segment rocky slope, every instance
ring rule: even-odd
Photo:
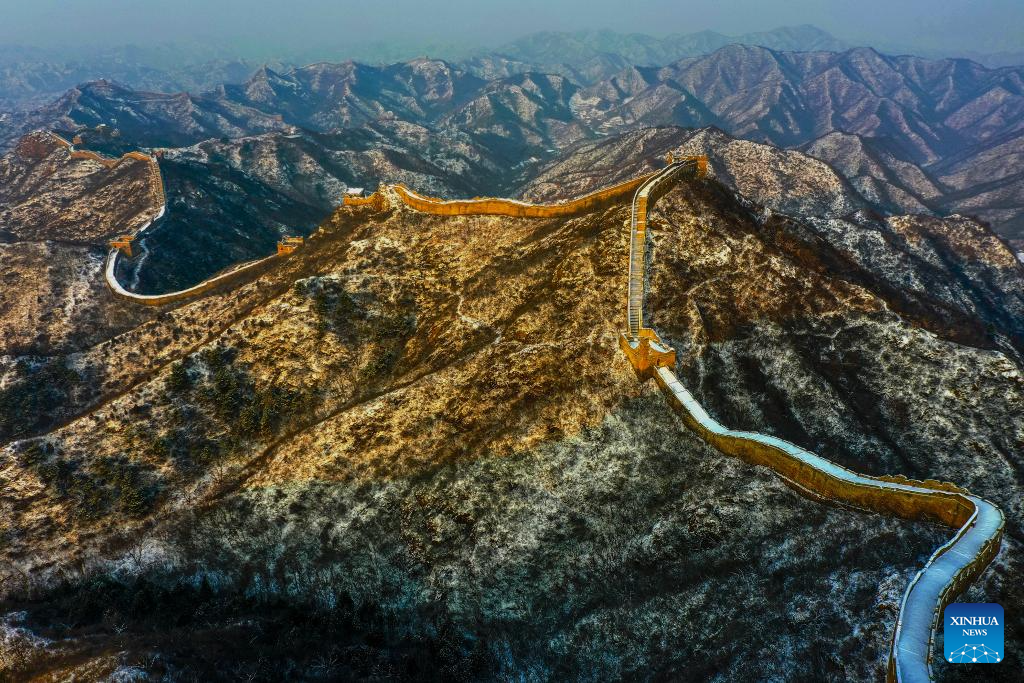
[[[531,178],[532,168],[579,144],[652,126],[717,127],[733,136],[803,150],[833,165],[876,209],[889,213],[963,213],[988,222],[1022,251],[1020,228],[1024,207],[1017,161],[1024,120],[1024,73],[1019,66],[990,69],[966,60],[886,56],[865,47],[843,51],[789,51],[744,45],[727,45],[709,54],[682,58],[660,66],[637,65],[649,58],[601,55],[615,71],[598,77],[544,73],[550,49],[523,49],[541,64],[511,56],[494,56],[463,66],[422,58],[385,66],[319,63],[284,71],[262,68],[243,84],[221,86],[200,94],[150,94],[105,81],[84,84],[40,110],[6,115],[0,131],[0,148],[13,146],[23,133],[40,127],[72,132],[103,127],[117,135],[100,136],[100,149],[118,153],[138,147],[186,147],[272,134],[380,139],[376,145],[396,148],[388,163],[374,162],[385,180],[432,179],[457,193],[506,194]],[[337,176],[328,166],[313,170],[325,187],[334,187]],[[586,60],[592,36],[580,38],[580,69],[587,72]],[[339,150],[328,143],[318,156]],[[573,61],[573,50],[567,48],[562,58]]]
[[[947,189],[918,166],[901,156],[898,149],[888,148],[880,140],[839,132],[831,132],[801,147],[801,151],[826,162],[849,180],[858,193],[879,209],[892,214],[910,213],[921,214],[931,213],[933,208]]]
[[[574,118],[569,104],[579,87],[561,76],[530,72],[492,82],[471,100],[446,117],[442,123],[469,134],[501,164],[514,166],[531,157],[542,156],[548,152],[589,136],[590,132]]]
[[[967,213],[989,221],[1006,237],[1018,241],[1021,207],[1016,159],[1024,117],[1021,68],[988,69],[967,60],[924,60],[912,57],[887,57],[864,47],[840,53],[817,52],[791,53],[733,44],[707,56],[684,59],[659,69],[631,67],[576,94],[572,105],[578,117],[599,132],[619,132],[643,125],[718,126],[732,135],[785,147],[798,147],[836,166],[870,201],[893,212],[932,210]]]
[[[1010,134],[997,136],[987,141],[978,151],[956,155],[943,161],[935,170],[942,182],[952,189],[939,201],[942,209],[975,215],[997,227],[1000,233],[1016,245],[1019,252],[1024,252],[1024,212],[1021,208],[1024,198],[1024,176],[1021,171],[1021,162],[1024,157],[1024,133],[1015,132]]]
[[[614,82],[631,81],[634,87],[619,94],[605,82],[581,91],[576,100],[579,116],[608,132],[640,124],[718,125],[736,136],[787,146],[805,143],[835,130],[875,138],[891,138],[916,163],[927,164],[971,144],[983,143],[994,135],[1016,131],[1023,125],[1020,90],[1021,68],[988,69],[964,60],[926,60],[910,57],[888,57],[866,47],[842,52],[782,52],[759,47],[730,45],[707,56],[683,59],[659,69],[633,69],[616,76]]]
[[[106,240],[121,231],[141,226],[156,210],[149,188],[151,164],[127,158],[111,169],[90,159],[71,159],[69,151],[48,134],[38,134],[25,137],[14,151],[0,159],[0,319],[0,346],[5,374],[11,370],[13,358],[22,357],[27,366],[46,365],[46,357],[97,343],[146,319],[139,311],[119,307],[110,298],[101,276],[106,250]]]
[[[145,209],[152,209],[152,200],[148,191],[153,167],[144,161],[128,158],[109,169],[99,162],[89,159],[72,159],[70,151],[54,137],[45,133],[37,133],[24,137],[14,150],[0,159],[0,228],[6,241],[30,241],[55,240],[64,242],[95,243],[116,232],[136,229],[145,219]]]
[[[0,422],[19,426],[0,451],[2,608],[0,660],[8,676],[238,679],[421,678],[579,680],[661,677],[878,680],[884,666],[893,621],[905,584],[947,532],[806,501],[764,471],[721,457],[688,434],[649,385],[639,385],[616,346],[625,289],[626,203],[591,214],[559,220],[424,216],[404,210],[339,209],[304,251],[244,285],[165,312],[100,344],[52,359],[76,374],[49,381],[62,419],[48,426],[9,411]],[[874,216],[836,173],[819,161],[706,131],[680,143],[709,150],[718,180],[682,184],[662,200],[653,221],[650,311],[661,335],[679,350],[678,372],[713,413],[730,424],[778,434],[861,471],[952,479],[999,503],[1007,513],[1006,548],[969,598],[1002,603],[1011,616],[1022,612],[1021,411],[1024,407],[1024,269],[986,228],[967,219]],[[5,374],[0,406],[10,411],[11,396],[37,395],[41,383],[31,367]],[[679,130],[644,131],[637,165],[652,164]],[[591,157],[628,159],[620,147]],[[1022,662],[1008,662],[995,675],[1012,675]],[[1017,615],[1007,634],[1024,632]],[[744,198],[722,182],[752,191]]]
[[[825,163],[806,154],[733,138],[712,127],[696,131],[677,127],[661,127],[645,129],[575,146],[559,158],[539,167],[535,173],[535,178],[521,187],[520,192],[536,201],[552,201],[582,194],[589,188],[619,182],[662,166],[668,152],[708,156],[709,174],[762,205],[776,211],[819,216],[843,216],[870,206],[837,171]]]

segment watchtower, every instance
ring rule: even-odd
[[[135,239],[133,235],[122,235],[109,242],[110,247],[118,250],[128,258],[133,258],[132,243]]]
[[[695,176],[699,178],[706,178],[708,169],[708,160],[706,155],[692,156],[679,155],[671,149],[667,154],[665,159],[666,163],[670,165],[676,162],[682,162],[686,161],[695,163]]]
[[[285,255],[293,253],[298,248],[304,245],[304,238],[300,236],[287,236],[277,243],[277,255]]]

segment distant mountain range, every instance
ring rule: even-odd
[[[661,38],[643,34],[623,34],[612,31],[550,32],[535,33],[496,50],[523,60],[538,63],[579,63],[603,54],[617,54],[635,65],[663,65],[685,57],[707,54],[730,44],[757,45],[779,50],[802,51],[838,51],[849,49],[851,45],[814,26],[803,25],[792,27],[782,27],[769,31],[755,32],[732,36],[712,31],[703,31],[685,34],[674,34]]]
[[[46,107],[12,115],[0,133],[0,145],[9,146],[30,129],[53,128],[66,131],[103,126],[119,132],[113,152],[135,147],[187,147],[210,139],[231,139],[274,132],[331,134],[365,128],[364,139],[377,139],[378,156],[402,159],[397,166],[438,180],[426,184],[436,189],[468,193],[505,191],[524,180],[525,166],[550,157],[577,142],[650,126],[717,127],[733,136],[804,150],[837,166],[884,210],[963,211],[978,215],[1015,240],[1024,235],[1024,185],[1020,162],[1024,156],[1024,67],[986,68],[970,61],[891,57],[863,47],[840,52],[792,52],[729,44],[706,56],[682,58],[663,67],[627,66],[587,87],[564,75],[532,71],[488,78],[441,60],[418,59],[385,66],[319,63],[282,72],[264,66],[242,84],[224,84],[201,94],[156,94],[98,80],[73,89]],[[365,166],[350,179],[361,186],[392,178],[397,168],[392,162]]]
[[[840,53],[788,53],[747,46],[729,46],[705,57],[685,59],[659,69],[633,67],[578,93],[573,112],[593,129],[610,134],[652,125],[717,126],[732,135],[785,147],[799,147],[847,172],[850,180],[887,210],[912,211],[925,207],[943,212],[959,211],[982,217],[1008,237],[1019,240],[1024,234],[1024,175],[1021,164],[1024,153],[1024,68],[987,69],[967,60],[928,60],[912,57],[888,57],[863,47]]]
[[[38,106],[81,83],[101,79],[111,80],[135,89],[162,92],[200,92],[224,83],[242,83],[263,64],[280,72],[313,60],[354,60],[368,64],[389,64],[427,55],[455,63],[462,69],[488,79],[530,71],[560,74],[580,84],[591,85],[628,66],[664,66],[683,58],[705,55],[734,43],[787,51],[845,51],[855,46],[813,25],[800,25],[735,35],[707,31],[671,34],[661,38],[639,33],[626,34],[610,30],[570,32],[538,32],[500,46],[476,48],[466,45],[395,43],[380,42],[344,46],[315,46],[301,53],[274,54],[234,53],[228,48],[204,43],[133,45],[88,49],[41,49],[19,46],[0,46],[0,110],[22,110]],[[885,54],[913,54],[930,58],[966,57],[989,67],[1024,65],[1024,50],[1014,52],[958,54],[918,50],[901,46],[874,45]]]
[[[446,196],[508,195],[532,190],[551,167],[590,146],[648,129],[680,131],[711,126],[729,136],[800,150],[831,165],[869,206],[882,213],[960,213],[979,217],[1024,253],[1024,66],[990,69],[969,61],[886,56],[870,49],[800,52],[730,44],[707,55],[681,58],[662,67],[628,65],[588,85],[564,74],[517,70],[526,62],[505,62],[500,74],[425,57],[379,67],[352,62],[315,64],[283,71],[264,66],[242,83],[225,83],[197,94],[168,94],[135,89],[106,80],[86,83],[33,110],[6,114],[0,130],[0,149],[13,147],[23,135],[42,128],[82,137],[85,146],[115,155],[135,148],[161,148],[170,210],[165,226],[150,237],[156,247],[139,284],[143,290],[183,285],[198,276],[265,252],[282,232],[309,232],[337,206],[347,186],[374,188],[379,182],[404,182],[420,190]],[[570,195],[589,189],[582,176],[564,184]],[[535,59],[547,57],[536,39],[522,47]],[[602,34],[581,34],[579,57]],[[792,40],[810,40],[814,33],[795,32]],[[543,193],[567,196],[549,185]]]
[[[584,74],[602,62],[652,66],[662,66],[683,58],[708,54],[728,45],[738,44],[763,47],[783,51],[823,51],[842,52],[858,46],[867,46],[889,55],[914,55],[932,59],[968,58],[990,68],[1024,65],[1024,50],[995,52],[991,53],[925,50],[904,45],[850,43],[812,25],[778,27],[772,30],[733,35],[709,31],[669,35],[661,38],[640,33],[624,34],[609,30],[570,32],[538,32],[486,52],[484,56],[497,54],[514,60],[541,65],[553,66],[564,65]]]
[[[563,74],[582,84],[592,84],[630,66],[663,66],[684,58],[710,54],[727,45],[744,44],[789,51],[844,51],[852,46],[813,26],[806,25],[731,36],[711,31],[669,35],[661,39],[643,33],[623,34],[608,30],[572,32],[538,32],[463,62],[466,68],[486,76],[506,75],[527,66],[532,70]]]
[[[18,46],[0,46],[0,111],[25,110],[44,105],[69,89],[86,82],[101,79],[109,79],[133,88],[158,92],[203,91],[224,83],[244,82],[262,63],[193,45],[141,47],[129,46],[79,52],[35,49]],[[275,60],[269,64],[281,70],[292,67]]]

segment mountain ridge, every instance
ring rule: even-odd
[[[637,381],[618,349],[630,209],[625,200],[586,214],[560,219],[425,215],[348,206],[335,212],[303,252],[241,286],[158,312],[70,354],[54,354],[45,366],[4,364],[3,411],[38,382],[50,381],[62,421],[32,425],[0,449],[0,478],[11,495],[0,503],[12,576],[1,584],[14,671],[63,677],[138,669],[143,675],[214,680],[242,672],[277,677],[293,667],[345,678],[381,672],[540,672],[550,678],[612,678],[683,670],[741,681],[763,673],[876,680],[883,669],[902,590],[941,539],[930,525],[897,523],[809,502],[757,468],[731,462],[695,441]],[[967,220],[912,216],[887,218],[842,202],[850,187],[824,162],[709,130],[695,133],[720,158],[721,180],[756,190],[749,198],[720,181],[681,184],[660,199],[652,221],[651,319],[679,353],[679,372],[708,411],[733,424],[827,452],[851,469],[956,479],[1007,509],[1006,549],[967,596],[1014,604],[1020,600],[1019,430],[1007,429],[1024,400],[1021,358],[1024,268],[982,226]],[[644,151],[631,163],[646,163],[684,131],[629,131]],[[791,213],[764,209],[781,181],[808,189]],[[827,621],[837,635],[826,645],[805,638],[808,614]],[[709,633],[697,648],[682,625],[700,609]],[[570,172],[616,152],[582,152]],[[780,610],[771,595],[784,595],[800,610]],[[953,435],[936,415],[958,416]],[[705,601],[725,588],[736,600]],[[668,640],[650,641],[652,623]]]
[[[346,186],[373,187],[382,182],[407,182],[421,190],[449,196],[505,195],[531,180],[539,168],[579,144],[654,126],[719,127],[730,135],[802,150],[834,166],[876,210],[889,213],[966,214],[987,222],[1024,253],[1024,202],[1017,163],[1024,154],[1024,68],[989,69],[961,60],[934,61],[886,56],[865,47],[841,52],[783,52],[757,47],[730,45],[704,56],[683,59],[663,67],[628,67],[592,86],[581,86],[566,76],[527,71],[486,79],[448,62],[423,58],[386,66],[319,63],[287,70],[261,69],[243,84],[222,86],[202,94],[149,94],[104,81],[83,85],[47,107],[19,117],[0,134],[9,147],[22,130],[44,127],[82,136],[85,145],[116,154],[128,149],[164,147],[173,185],[186,184],[185,196],[224,194],[224,206],[248,206],[245,196],[281,197],[285,210],[255,219],[252,244],[266,248],[284,231],[307,232],[338,203]],[[245,227],[216,216],[210,225],[220,224],[245,251]],[[204,257],[215,270],[230,263],[215,256]],[[167,287],[186,285],[166,268]],[[253,258],[260,254],[228,251],[232,258]],[[191,199],[184,208],[207,214]]]

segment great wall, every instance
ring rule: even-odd
[[[135,151],[129,152],[118,158],[107,157],[93,151],[76,149],[77,139],[70,141],[51,131],[50,135],[58,145],[69,150],[71,159],[95,161],[110,169],[129,160],[145,161],[150,165],[150,188],[157,210],[139,228],[117,235],[109,241],[110,251],[106,260],[104,275],[107,286],[113,294],[136,303],[152,306],[161,306],[188,300],[218,287],[232,284],[270,265],[275,260],[293,253],[305,241],[300,237],[284,237],[278,244],[276,253],[266,257],[237,265],[186,289],[153,295],[138,294],[127,289],[117,279],[117,266],[121,257],[133,258],[136,245],[142,242],[146,234],[165,217],[167,211],[166,196],[158,161],[155,156]]]
[[[767,466],[798,491],[814,500],[833,502],[858,509],[894,515],[906,519],[938,522],[956,530],[953,538],[936,550],[907,588],[899,612],[890,651],[887,679],[894,682],[917,683],[931,680],[932,651],[943,609],[977,577],[999,552],[1005,520],[1000,508],[951,484],[931,480],[919,482],[896,477],[873,477],[860,475],[782,439],[760,433],[731,430],[713,419],[674,375],[675,353],[653,329],[642,327],[642,311],[645,285],[646,235],[649,208],[686,171],[700,178],[706,174],[706,158],[691,157],[676,161],[670,158],[669,166],[643,184],[634,195],[632,209],[626,331],[620,336],[620,344],[640,378],[653,377],[671,406],[691,429],[720,451],[753,464]]]
[[[181,302],[208,292],[218,287],[230,285],[261,270],[280,258],[289,256],[305,244],[303,237],[282,237],[274,254],[238,265],[186,289],[151,295],[139,294],[128,290],[117,279],[117,266],[121,257],[133,258],[133,244],[166,215],[166,199],[158,162],[155,157],[138,152],[129,152],[119,159],[111,159],[90,151],[75,150],[74,144],[51,132],[61,145],[70,149],[72,158],[85,158],[97,161],[110,168],[128,158],[147,161],[152,164],[156,198],[159,208],[154,216],[135,231],[120,235],[112,240],[105,268],[105,279],[110,290],[117,296],[143,305],[160,306]],[[385,210],[395,200],[417,211],[442,215],[498,215],[514,217],[546,218],[563,217],[590,211],[622,197],[633,191],[653,174],[647,174],[559,204],[541,205],[501,198],[478,198],[466,200],[442,200],[421,195],[400,184],[384,186],[367,197],[345,196],[342,203],[347,206],[368,206],[379,211]]]
[[[919,683],[931,680],[932,651],[943,610],[985,569],[1000,550],[1005,517],[997,506],[950,483],[931,480],[915,481],[899,476],[874,477],[858,474],[782,439],[769,435],[728,429],[709,415],[675,375],[676,351],[651,328],[643,326],[647,232],[650,208],[685,174],[701,179],[707,175],[707,157],[674,158],[670,154],[665,168],[561,204],[541,205],[511,199],[485,198],[446,201],[421,195],[401,185],[383,186],[368,197],[344,197],[345,206],[364,206],[384,212],[394,200],[417,212],[438,215],[493,215],[529,218],[563,217],[591,211],[633,192],[629,239],[628,282],[625,311],[626,325],[618,343],[640,379],[653,378],[670,405],[688,427],[722,453],[771,469],[794,489],[812,500],[914,520],[937,522],[956,530],[952,538],[934,552],[906,589],[897,618],[888,661],[888,682]],[[107,283],[116,295],[138,303],[156,305],[178,302],[230,283],[259,266],[289,255],[304,244],[302,238],[284,238],[276,254],[242,265],[184,290],[158,295],[141,295],[125,290],[115,278],[116,261],[122,253],[131,257],[130,242],[165,214],[165,197],[160,179],[160,209],[153,218],[135,232],[112,241],[105,274]],[[151,160],[160,178],[157,159],[134,152],[118,160],[98,159],[102,164],[117,163],[127,157]],[[93,153],[80,153],[83,158],[99,157]]]

